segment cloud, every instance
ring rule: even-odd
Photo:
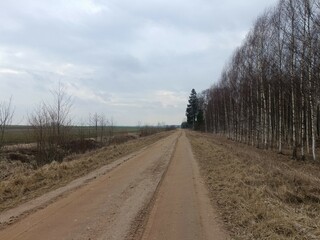
[[[64,84],[69,94],[74,96],[74,119],[86,118],[89,112],[101,112],[114,117],[118,124],[135,124],[139,121],[154,124],[160,121],[179,124],[183,118],[189,93],[193,87],[199,92],[208,87],[219,78],[223,66],[231,54],[235,47],[239,46],[259,12],[276,1],[243,0],[239,1],[229,0],[221,1],[197,0],[139,0],[135,1],[129,0],[45,0],[41,1],[29,0],[0,1],[0,87],[3,93],[1,98],[6,99],[12,95],[17,108],[16,115],[19,120],[40,101],[50,98],[50,89],[55,88],[60,81]]]
[[[12,75],[10,74],[17,75],[22,74],[22,72],[14,69],[6,68],[0,68],[0,74],[5,75],[9,74]]]
[[[177,108],[182,105],[183,106],[185,105],[187,97],[188,97],[188,93],[184,92],[177,92],[162,90],[160,90],[155,92],[155,101],[160,102],[162,107],[165,108]]]

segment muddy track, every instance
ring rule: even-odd
[[[64,195],[53,202],[18,221],[0,230],[0,239],[87,239],[213,239],[226,239],[227,237],[216,219],[216,215],[209,202],[207,194],[198,171],[198,167],[192,153],[190,145],[183,131],[178,131],[168,137],[163,139],[121,162],[113,168],[95,177],[91,181]],[[15,209],[10,212],[14,213]]]

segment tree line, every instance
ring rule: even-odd
[[[67,156],[73,153],[82,153],[96,148],[113,144],[117,144],[133,139],[125,135],[115,134],[115,124],[113,118],[108,119],[103,113],[95,113],[89,115],[89,119],[85,122],[81,121],[80,125],[74,125],[71,114],[73,105],[73,97],[67,93],[66,89],[59,83],[58,87],[51,90],[51,100],[42,101],[35,107],[33,111],[28,114],[28,131],[26,139],[29,143],[28,137],[35,145],[34,154],[36,158],[36,162],[38,166],[44,165],[53,161],[62,161]],[[12,98],[6,101],[0,101],[0,160],[2,151],[8,143],[6,138],[10,135],[9,130],[15,110],[12,103]],[[141,126],[140,123],[136,130],[140,137],[143,137],[161,132],[174,130],[177,126],[169,126],[159,122],[157,126]]]
[[[95,113],[89,116],[89,121],[86,125],[76,126],[72,125],[71,112],[73,103],[72,96],[68,95],[65,88],[59,83],[58,87],[51,91],[52,101],[41,101],[28,116],[28,123],[31,130],[30,135],[36,144],[36,159],[39,166],[54,161],[60,161],[71,152],[83,152],[95,148],[100,144],[107,141],[113,137],[114,125],[113,119],[107,119],[104,114]],[[9,100],[0,102],[0,152],[6,144],[6,132],[11,125],[14,112],[14,108],[12,104],[12,97]],[[91,142],[93,137],[96,142]]]
[[[205,127],[207,131],[227,135],[230,139],[266,149],[270,148],[277,149],[280,154],[285,147],[291,149],[293,159],[304,159],[306,154],[310,152],[316,161],[316,148],[320,133],[320,85],[320,42],[319,38],[320,32],[320,2],[315,0],[281,0],[276,6],[264,12],[255,22],[253,27],[246,37],[242,45],[235,50],[232,57],[226,65],[218,82],[201,94],[203,99],[201,107],[204,112]]]

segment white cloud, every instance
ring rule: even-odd
[[[154,96],[155,101],[160,102],[163,108],[169,108],[167,107],[176,108],[186,105],[186,99],[188,98],[188,94],[190,93],[182,92],[176,92],[164,90],[160,90],[155,92]]]
[[[10,74],[16,75],[23,74],[23,72],[15,70],[16,69],[4,68],[0,68],[0,74],[5,74],[3,75]]]
[[[157,56],[174,56],[182,54],[187,54],[196,53],[207,49],[212,45],[212,40],[208,34],[200,32],[195,29],[194,30],[180,29],[174,26],[161,24],[152,21],[148,21],[139,31],[137,40],[133,43],[132,51],[133,55],[141,59],[150,58]]]
[[[193,87],[199,92],[204,88],[209,87],[219,76],[223,66],[235,47],[239,45],[259,12],[276,1],[238,0],[213,1],[205,0],[138,0],[134,1],[130,0],[12,0],[10,1],[0,1],[0,87],[3,93],[1,97],[5,99],[12,95],[17,108],[16,114],[19,119],[41,100],[49,98],[49,90],[57,86],[58,81],[63,83],[75,100],[74,111],[75,118],[85,118],[89,112],[103,112],[114,117],[118,124],[135,124],[139,121],[155,124],[161,120],[169,124],[179,123],[183,118],[189,92]]]
[[[91,0],[82,0],[80,1],[78,0],[74,3],[79,4],[80,4],[82,10],[88,13],[93,14],[97,14],[102,12],[103,11],[104,11],[109,9],[105,6],[97,4],[95,1]]]

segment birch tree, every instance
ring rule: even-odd
[[[276,148],[279,153],[283,153],[283,148],[291,149],[292,159],[304,159],[307,154],[312,153],[312,159],[316,160],[316,144],[320,134],[320,108],[319,104],[320,94],[320,54],[318,50],[320,46],[320,2],[315,0],[281,0],[274,8],[267,11],[258,18],[242,45],[236,50],[222,72],[219,81],[206,91],[206,103],[204,111],[204,116],[208,131],[219,134],[224,134],[233,140],[264,148]]]

